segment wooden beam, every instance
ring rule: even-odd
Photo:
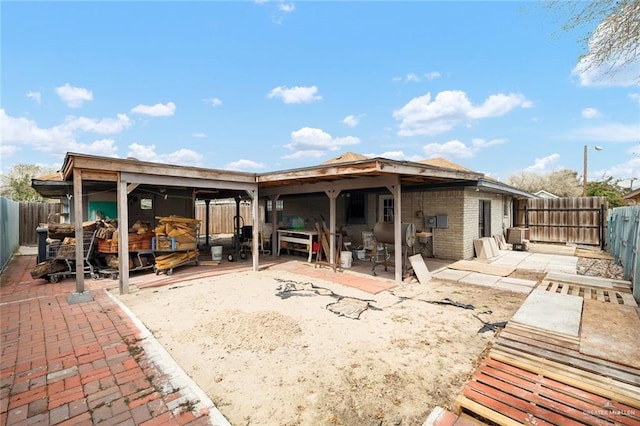
[[[107,172],[100,170],[95,170],[85,169],[82,170],[83,180],[86,181],[100,181],[113,182],[117,182],[118,176],[117,172]]]
[[[275,194],[280,195],[303,194],[325,192],[328,187],[341,191],[364,189],[371,188],[386,187],[396,182],[395,178],[391,175],[387,176],[382,176],[358,178],[349,178],[345,177],[330,183],[323,182],[300,184],[295,184],[279,187],[260,188],[260,196],[269,196]]]
[[[335,269],[336,250],[336,246],[335,240],[336,234],[336,200],[340,192],[341,191],[332,189],[325,191],[329,198],[330,204],[330,221],[329,228],[331,241],[330,242],[330,263]],[[338,247],[337,249],[341,251],[341,247]]]
[[[119,263],[119,290],[120,294],[128,294],[129,290],[129,260],[128,237],[128,213],[127,190],[127,182],[121,179],[117,185],[117,200],[118,222],[118,241]]]
[[[254,191],[246,191],[251,198],[252,206],[252,251],[253,271],[256,272],[259,270],[259,246],[260,240],[259,231],[260,233],[259,226],[260,221],[259,217],[258,192],[257,189]]]
[[[73,204],[74,212],[75,236],[75,253],[76,287],[76,292],[80,294],[84,292],[84,259],[83,240],[84,236],[83,223],[83,197],[82,184],[83,176],[81,170],[75,170],[73,174],[73,196],[74,200]]]
[[[128,195],[140,185],[137,183],[131,183],[129,184],[128,184],[126,189],[127,193]]]
[[[135,182],[141,184],[146,184],[168,186],[181,186],[212,189],[223,189],[245,191],[257,190],[257,184],[255,182],[239,182],[228,180],[224,180],[209,178],[197,178],[185,176],[174,176],[168,175],[164,176],[150,175],[139,173],[122,172],[122,178],[128,182]]]
[[[130,159],[120,159],[107,157],[91,156],[80,154],[67,154],[67,158],[65,164],[68,169],[70,163],[74,169],[88,169],[99,170],[107,172],[119,172],[146,175],[181,177],[200,179],[230,181],[249,183],[256,183],[255,173],[237,172],[174,165],[139,161]]]

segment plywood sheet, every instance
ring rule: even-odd
[[[505,277],[511,274],[515,269],[515,267],[500,265],[491,264],[474,261],[464,260],[460,260],[453,263],[448,266],[451,269],[461,270],[482,273],[499,276]]]
[[[576,247],[561,245],[548,244],[530,243],[528,247],[528,251],[532,253],[538,253],[558,255],[574,256],[576,251]]]
[[[539,329],[576,337],[579,336],[583,298],[566,294],[551,293],[540,289],[535,289],[527,298],[512,318],[514,322]]]
[[[640,369],[640,340],[637,335],[640,328],[640,319],[633,306],[604,303],[594,300],[585,300],[583,312],[580,348],[581,353],[605,359]]]
[[[426,284],[430,281],[431,277],[428,269],[425,263],[423,257],[419,254],[415,254],[417,255],[410,256],[409,260],[418,279],[421,284]]]

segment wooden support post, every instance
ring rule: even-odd
[[[329,232],[330,236],[336,236],[336,197],[340,194],[340,190],[332,189],[325,192],[329,198],[330,204]],[[330,261],[332,265],[335,265],[337,256],[336,250],[336,246],[335,241],[331,241],[330,248]]]
[[[83,241],[84,237],[83,220],[83,201],[82,178],[82,170],[73,170],[73,177],[74,219],[75,229],[75,253],[76,287],[76,292],[80,294],[84,293],[84,258]]]
[[[279,241],[277,241],[278,236],[277,231],[278,227],[277,212],[277,201],[279,197],[279,194],[271,195],[272,211],[272,215],[271,219],[272,219],[271,249],[271,253],[274,258],[279,251],[278,249],[279,245]]]
[[[259,271],[259,248],[260,240],[259,219],[258,190],[250,190],[246,191],[251,198],[252,208],[252,214],[253,218],[252,225],[252,253],[253,271]]]
[[[401,187],[399,179],[399,176],[396,176],[396,184],[387,187],[393,196],[394,198],[394,258],[395,280],[398,284],[402,282],[403,275],[402,266],[402,249],[404,242],[401,240],[402,236],[401,221],[402,219],[401,214],[402,210],[401,199]]]
[[[117,200],[118,222],[118,245],[119,267],[119,290],[120,294],[128,294],[129,290],[129,261],[128,238],[128,206],[127,197],[128,193],[127,182],[123,180],[119,177],[117,185]]]

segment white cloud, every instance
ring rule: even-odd
[[[341,122],[346,125],[350,127],[354,127],[358,125],[359,123],[360,116],[351,115],[347,115]]]
[[[18,151],[18,147],[14,145],[7,145],[3,143],[0,147],[0,157],[1,157],[6,160],[7,158],[12,157],[14,153]]]
[[[385,158],[400,161],[411,161],[415,162],[419,161],[424,158],[416,155],[410,156],[401,151],[388,151],[378,154],[370,153],[365,156],[373,158],[378,157]]]
[[[640,93],[631,93],[628,95],[630,99],[631,99],[639,104],[640,104]]]
[[[571,130],[563,136],[568,139],[577,140],[588,142],[636,142],[640,137],[640,124],[631,124],[615,123],[611,122],[595,126],[587,126],[582,128]]]
[[[505,139],[499,138],[488,140],[487,140],[480,138],[476,138],[472,139],[472,147],[476,150],[477,150],[497,145],[500,145],[505,143],[508,141]]]
[[[321,100],[321,96],[317,94],[318,88],[314,86],[303,87],[299,86],[288,88],[285,86],[280,86],[271,90],[268,94],[268,98],[281,98],[285,104],[308,103]]]
[[[441,144],[439,143],[431,143],[424,146],[422,151],[426,154],[428,158],[440,157],[453,158],[470,158],[475,156],[480,150],[506,143],[507,139],[497,138],[491,139],[489,140],[481,138],[473,138],[470,145],[465,144],[459,140],[452,140]]]
[[[444,133],[463,122],[475,119],[502,116],[517,107],[528,108],[533,104],[522,95],[516,94],[503,94],[491,95],[481,106],[474,106],[463,91],[444,91],[437,94],[433,101],[430,93],[412,99],[400,109],[394,111],[393,117],[400,121],[398,136],[435,135]]]
[[[540,158],[536,158],[533,165],[524,169],[528,172],[539,173],[546,173],[554,170],[557,166],[560,156],[560,155],[555,153],[546,157]]]
[[[468,116],[475,119],[480,118],[495,117],[504,115],[516,107],[527,108],[531,107],[532,103],[526,99],[523,95],[517,94],[498,94],[489,96],[481,106],[475,107],[467,113]]]
[[[65,152],[74,152],[109,157],[117,157],[117,153],[118,149],[113,139],[100,139],[87,144],[74,141],[71,143],[66,145]]]
[[[284,157],[285,158],[298,158],[319,157],[330,151],[335,151],[346,145],[360,144],[360,139],[353,136],[334,138],[329,134],[318,128],[304,127],[296,131],[291,132],[291,143],[284,146],[295,152]]]
[[[55,88],[56,92],[62,101],[68,106],[72,108],[77,108],[82,106],[85,101],[89,101],[93,99],[93,95],[92,91],[84,88],[74,87],[68,84],[70,83],[65,83],[65,85]]]
[[[394,77],[392,80],[396,82],[420,82],[424,79],[431,81],[441,77],[441,74],[437,71],[431,71],[433,72],[424,73],[420,75],[415,73],[408,73],[403,77]]]
[[[450,158],[454,157],[461,158],[470,158],[474,156],[474,150],[458,140],[454,140],[441,144],[435,143],[431,143],[424,146],[423,149],[428,158],[441,157]]]
[[[617,164],[610,168],[605,170],[597,170],[589,173],[589,175],[598,176],[612,176],[623,181],[626,188],[628,188],[631,183],[631,179],[634,178],[634,187],[637,189],[640,177],[640,145],[636,145],[635,147],[626,151],[629,155],[627,161]]]
[[[208,103],[212,106],[214,107],[218,107],[222,105],[223,103],[219,98],[215,97],[211,98],[207,98],[203,99],[203,101]]]
[[[582,117],[586,119],[592,119],[600,117],[600,113],[597,109],[593,108],[584,108],[582,111]]]
[[[162,163],[180,165],[193,166],[197,167],[202,165],[203,156],[195,151],[187,149],[180,149],[171,153],[163,154],[156,153],[156,145],[143,145],[136,143],[134,143],[129,146],[129,151],[126,157],[133,157],[141,161],[145,161]]]
[[[173,102],[169,102],[165,104],[158,103],[150,106],[141,104],[131,109],[131,113],[134,113],[143,115],[159,117],[162,116],[172,116],[175,114],[176,106]]]
[[[237,161],[229,163],[223,167],[227,170],[242,171],[246,171],[262,169],[266,166],[262,163],[260,163],[245,159],[242,159]]]
[[[29,91],[26,93],[26,97],[30,99],[33,99],[37,104],[41,104],[41,93],[39,92]]]
[[[605,32],[608,30],[607,25],[601,24],[593,33],[588,43],[589,51],[580,60],[573,69],[571,75],[578,78],[580,86],[604,87],[619,86],[623,87],[632,86],[637,86],[640,82],[640,59],[636,57],[625,57],[624,55],[610,58],[610,60],[597,66],[595,65],[601,61],[595,59],[592,48],[602,43],[608,36]],[[628,52],[632,52],[637,46],[637,38],[634,46],[629,46]]]
[[[427,80],[434,80],[441,77],[441,73],[437,71],[431,71],[433,72],[425,73],[424,75]]]
[[[44,152],[56,157],[61,157],[67,152],[77,152],[97,155],[114,156],[117,150],[112,139],[102,139],[89,143],[81,142],[77,139],[86,133],[103,135],[120,133],[133,123],[126,114],[118,114],[116,118],[93,119],[85,117],[67,116],[61,124],[48,128],[41,128],[35,121],[22,117],[14,117],[7,115],[4,109],[0,109],[0,124],[2,145],[11,144],[19,146],[27,146],[31,149]]]
[[[292,3],[286,3],[282,2],[278,4],[278,10],[281,12],[285,13],[285,14],[293,12],[295,9],[295,5]]]
[[[197,133],[192,134],[192,137],[197,138],[205,138],[208,136],[204,133],[201,132]]]

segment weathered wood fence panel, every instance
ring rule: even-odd
[[[517,205],[516,216],[516,226],[521,226],[529,229],[529,239],[534,242],[583,244],[604,247],[607,209],[608,203],[605,197],[574,197],[572,198],[545,198],[524,200]]]
[[[607,220],[608,224],[607,229],[607,246],[615,261],[623,266],[625,277],[633,282],[633,293],[636,300],[640,302],[640,259],[639,255],[640,247],[640,206],[623,207],[615,208],[609,213]]]
[[[20,245],[27,246],[37,245],[37,228],[42,224],[50,222],[57,222],[59,219],[59,214],[62,206],[58,203],[21,202],[19,202],[19,237]]]
[[[235,221],[234,219],[237,215],[236,205],[235,202],[225,203],[217,203],[211,202],[209,206],[209,234],[234,234]],[[241,216],[240,226],[247,225],[252,225],[253,217],[251,204],[246,202],[240,202],[240,218]],[[206,204],[202,203],[197,203],[195,207],[195,218],[201,220],[200,235],[206,235]],[[264,218],[264,208],[260,205],[260,217]]]
[[[19,228],[16,226],[19,222],[19,203],[13,201],[0,196],[0,272],[3,271],[6,266],[11,259],[14,252],[20,247],[19,232]]]

